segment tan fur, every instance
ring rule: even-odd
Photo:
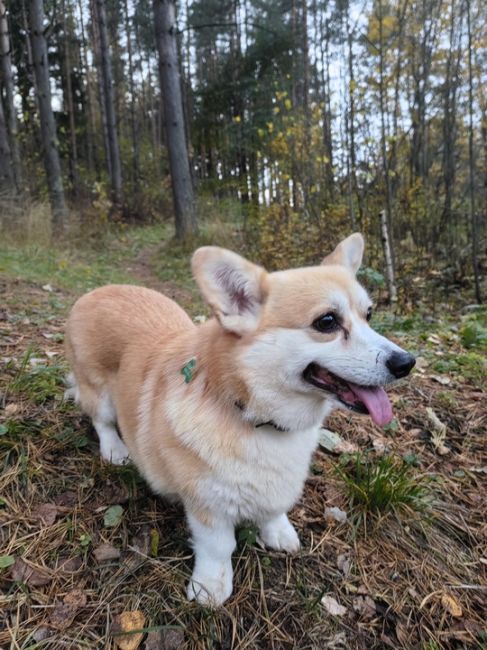
[[[181,369],[189,359],[198,354],[198,368],[191,386],[183,384],[181,390],[189,393],[197,384],[200,390],[197,408],[208,420],[208,407],[212,407],[211,418],[211,443],[227,456],[239,455],[239,436],[252,434],[252,427],[243,422],[234,406],[236,401],[246,402],[247,394],[241,380],[233,375],[230,360],[236,340],[235,334],[223,332],[214,320],[197,327],[177,304],[155,291],[138,287],[115,285],[97,289],[81,298],[72,309],[66,328],[66,354],[78,383],[80,407],[90,416],[95,417],[100,393],[107,387],[113,399],[120,431],[134,461],[157,492],[182,496],[185,502],[194,504],[193,513],[203,521],[209,519],[201,510],[195,485],[209,469],[207,464],[193,451],[174,436],[174,431],[165,414],[168,382],[182,382]],[[138,409],[142,387],[152,376],[157,397],[150,414],[150,437],[138,441],[136,434],[139,426]],[[245,345],[245,340],[239,340],[238,344]]]
[[[70,391],[91,418],[99,437],[102,458],[123,463],[127,453],[156,493],[182,499],[193,538],[196,564],[186,594],[204,603],[222,603],[232,592],[231,554],[235,545],[234,526],[245,519],[257,522],[263,542],[271,548],[293,552],[299,548],[299,537],[285,515],[300,496],[323,419],[341,403],[337,389],[307,378],[317,364],[351,383],[361,379],[361,386],[383,386],[391,379],[386,363],[389,354],[402,352],[396,346],[371,330],[365,320],[371,302],[354,277],[363,253],[363,238],[356,233],[343,242],[317,267],[270,273],[232,252],[214,247],[202,247],[195,252],[192,263],[194,276],[215,317],[197,327],[177,304],[155,291],[132,286],[116,285],[100,288],[82,297],[73,307],[66,328],[66,354],[73,370],[74,384]],[[382,424],[389,415],[386,402],[377,390],[371,413]],[[328,332],[317,331],[315,320],[333,311],[338,326]],[[188,383],[182,373],[192,359],[196,364]]]

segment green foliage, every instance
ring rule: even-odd
[[[23,358],[19,369],[16,375],[10,383],[8,387],[12,392],[25,395],[36,404],[41,404],[61,393],[63,386],[63,377],[66,370],[64,366],[53,364],[48,366],[43,362],[37,362],[34,349],[29,347]],[[31,362],[35,362],[33,366]]]
[[[242,544],[250,546],[254,546],[256,544],[258,533],[258,529],[254,526],[250,525],[240,526],[237,532],[237,541]]]
[[[358,279],[366,285],[372,289],[376,289],[381,288],[385,286],[385,280],[384,275],[375,269],[368,267],[362,267],[357,274]]]
[[[0,558],[0,569],[3,569],[8,568],[14,564],[15,562],[15,558],[14,556],[6,555],[1,555]]]
[[[469,315],[464,321],[464,323],[460,331],[460,338],[463,346],[468,349],[476,348],[487,352],[487,313],[480,311]]]
[[[124,510],[123,510],[122,506],[118,505],[113,505],[108,508],[105,512],[104,517],[104,527],[109,528],[116,527],[121,522]]]
[[[464,379],[481,388],[485,387],[485,378],[487,375],[487,360],[485,356],[475,352],[469,352],[469,353],[453,355],[447,357],[443,357],[433,362],[431,366],[434,371],[438,373],[451,373],[459,379],[463,377]]]
[[[371,514],[381,514],[407,507],[417,510],[423,510],[427,504],[426,498],[428,493],[424,479],[412,473],[410,466],[415,463],[405,461],[386,455],[378,459],[369,455],[356,454],[345,464],[336,467],[338,474],[344,482],[350,501],[350,506],[365,516]]]

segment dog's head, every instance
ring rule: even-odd
[[[250,397],[245,412],[248,419],[271,420],[286,429],[304,428],[315,424],[334,408],[343,407],[362,413],[368,413],[377,424],[383,425],[392,419],[392,408],[383,387],[390,382],[407,375],[415,364],[415,358],[368,326],[372,311],[371,299],[355,277],[362,260],[364,244],[361,234],[353,234],[342,242],[317,266],[270,273],[232,252],[216,247],[202,247],[193,256],[193,272],[203,294],[223,329],[234,336],[234,370],[245,384]]]

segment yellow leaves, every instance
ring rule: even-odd
[[[326,164],[330,162],[329,158],[325,155],[319,155],[315,157],[316,162]]]
[[[280,113],[280,107],[278,106],[274,106],[273,111],[274,114],[276,115]]]
[[[143,639],[144,633],[142,632],[136,632],[144,627],[145,617],[143,613],[139,610],[122,612],[117,618],[117,626],[120,631],[114,638],[115,645],[121,650],[136,650],[140,645]]]
[[[291,110],[292,106],[292,103],[290,99],[288,98],[284,100],[284,105],[287,110]]]
[[[397,29],[397,20],[395,16],[392,16],[388,15],[390,16],[385,16],[382,21],[383,36],[384,34],[385,36],[384,32],[386,31],[388,36],[393,31]]]
[[[260,128],[258,128],[258,135],[260,138],[264,138],[265,134],[265,133],[264,129]]]
[[[233,117],[233,122],[239,124],[237,123],[241,123],[241,117],[238,115]]]
[[[274,126],[272,122],[267,122],[266,125],[269,132],[270,133],[272,133],[274,129]]]
[[[289,154],[289,148],[288,143],[283,133],[279,131],[276,135],[270,144],[271,151],[273,155],[277,157],[281,157],[286,158]]]
[[[454,597],[446,593],[441,596],[441,603],[444,608],[449,614],[455,618],[460,618],[463,614],[462,608],[458,602]]]

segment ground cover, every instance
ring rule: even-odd
[[[367,418],[336,413],[326,426],[341,438],[338,447],[317,451],[303,496],[290,515],[304,546],[294,557],[261,549],[251,526],[241,528],[235,557],[235,592],[224,608],[215,612],[185,601],[185,588],[192,562],[182,510],[154,496],[131,466],[115,468],[101,462],[92,428],[74,405],[63,400],[65,365],[62,349],[63,324],[70,306],[83,291],[108,282],[135,282],[167,292],[195,316],[206,313],[190,277],[188,253],[171,243],[164,227],[116,230],[89,245],[53,249],[29,246],[4,247],[0,254],[0,588],[0,648],[113,648],[125,641],[147,648],[303,648],[369,649],[374,648],[487,648],[487,448],[485,312],[468,310],[448,315],[448,306],[434,315],[378,313],[375,325],[419,356],[415,375],[391,390],[396,419],[382,431]],[[128,612],[138,612],[129,627],[143,630],[143,636],[120,637]]]

